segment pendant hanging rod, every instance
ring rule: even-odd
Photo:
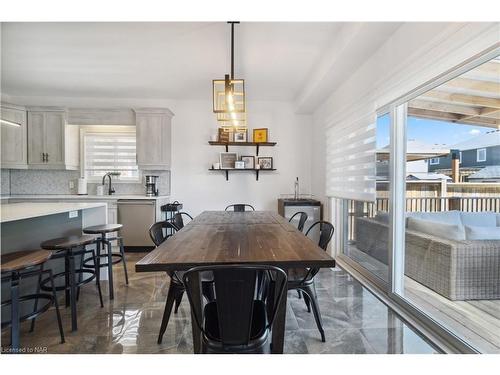
[[[231,80],[235,79],[234,78],[234,25],[241,23],[238,21],[229,21],[226,23],[231,24]]]

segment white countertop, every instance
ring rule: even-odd
[[[113,201],[120,200],[153,200],[169,198],[167,195],[153,196],[152,197],[143,195],[121,195],[117,194],[113,195],[75,195],[77,194],[69,195],[62,195],[54,194],[52,195],[18,195],[2,196],[1,199],[13,199],[11,200],[20,199],[26,199],[33,200],[40,199],[81,200],[109,200]]]
[[[41,203],[28,202],[24,203],[19,203],[5,204],[0,206],[0,222],[2,223],[50,215],[64,213],[72,211],[82,210],[99,207],[106,207],[107,203],[102,202],[84,203]]]

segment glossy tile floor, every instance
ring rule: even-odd
[[[168,277],[163,273],[134,273],[134,264],[145,254],[129,253],[127,259],[130,283],[126,287],[121,266],[115,266],[115,300],[109,303],[107,283],[103,281],[104,308],[99,307],[96,289],[93,284],[84,285],[78,306],[79,328],[77,332],[70,332],[70,308],[61,308],[67,343],[60,344],[55,314],[52,309],[38,318],[34,333],[28,333],[29,321],[22,324],[21,345],[37,352],[58,353],[192,353],[192,347],[190,313],[188,301],[184,298],[177,314],[172,314],[162,345],[158,345],[156,341],[168,288]],[[337,268],[335,270],[325,269],[317,275],[316,284],[327,342],[321,342],[312,313],[308,313],[303,299],[298,299],[296,292],[289,292],[287,314],[285,342],[285,353],[350,353],[354,354],[369,353],[434,353],[435,349],[404,324],[400,319],[345,271]],[[9,343],[9,329],[2,330],[2,346]]]

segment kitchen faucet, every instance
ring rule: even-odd
[[[111,176],[118,176],[122,173],[118,172],[108,172],[103,176],[102,183],[103,187],[105,184],[105,180],[107,176],[109,179],[109,184],[108,195],[111,195],[116,192],[115,191],[112,187],[112,181]]]

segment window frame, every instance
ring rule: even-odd
[[[439,165],[440,163],[440,159],[439,157],[437,158],[431,158],[429,161],[429,165]],[[436,160],[437,160],[437,162],[433,162]]]
[[[476,150],[476,162],[486,162],[487,160],[487,152],[486,148],[481,148]],[[480,152],[484,152],[484,159],[480,159]]]
[[[86,160],[85,149],[85,136],[88,134],[104,133],[102,134],[117,133],[125,134],[126,133],[136,134],[136,126],[114,125],[89,125],[87,126],[80,126],[80,178],[86,178],[88,183],[101,183],[103,177],[87,177],[85,171]],[[138,175],[137,180],[122,180],[118,177],[113,177],[113,184],[142,184],[142,171],[138,167]],[[137,159],[137,148],[136,150],[136,161]]]

